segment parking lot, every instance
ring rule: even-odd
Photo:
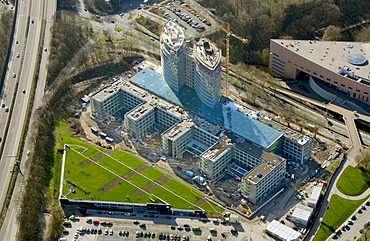
[[[167,240],[179,240],[183,241],[190,240],[221,240],[251,240],[247,237],[254,237],[253,240],[273,240],[263,233],[265,226],[263,223],[243,224],[236,223],[234,224],[221,222],[216,219],[209,219],[187,218],[179,216],[171,216],[143,213],[130,213],[128,217],[126,213],[111,213],[105,212],[90,211],[91,216],[83,217],[76,217],[71,221],[71,225],[65,226],[65,236],[68,241],[73,240]]]
[[[167,19],[177,22],[180,26],[184,28],[185,32],[193,36],[197,35],[205,31],[212,30],[211,24],[205,15],[204,16],[198,13],[200,9],[193,9],[189,7],[184,3],[178,0],[176,1],[172,1],[165,4],[161,6],[157,6],[153,7],[150,11]],[[203,11],[206,9],[202,9]]]

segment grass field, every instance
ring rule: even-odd
[[[341,225],[348,219],[351,215],[368,197],[362,200],[354,201],[347,200],[342,198],[337,195],[332,195],[327,211],[325,213],[323,220],[317,233],[313,241],[318,241],[325,240]]]
[[[340,177],[337,183],[337,188],[344,194],[352,196],[356,196],[360,195],[370,187],[370,174],[363,171],[358,168],[352,167],[353,166],[348,166],[344,171]]]
[[[57,140],[57,148],[62,148],[64,144],[68,144],[71,148],[66,148],[66,159],[64,173],[64,178],[63,195],[69,194],[66,197],[70,199],[80,198],[86,200],[97,200],[139,203],[150,203],[152,199],[156,200],[160,199],[168,203],[174,208],[189,209],[195,209],[202,208],[208,213],[221,213],[223,209],[212,203],[207,202],[203,197],[202,193],[179,181],[147,163],[143,160],[129,153],[118,150],[106,150],[91,144],[85,143],[78,139],[70,136],[68,124],[63,123],[57,123],[56,132],[60,134]],[[75,193],[69,193],[70,186],[74,188]]]

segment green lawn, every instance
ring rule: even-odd
[[[76,192],[77,193],[68,195],[68,199],[69,198],[95,199],[94,197],[100,196],[99,190],[107,184],[116,178],[113,174],[105,170],[93,163],[89,164],[83,168],[78,165],[86,159],[74,157],[78,154],[71,151],[67,152],[66,161],[70,163],[66,165],[64,175],[64,179],[67,183],[63,188],[63,193],[65,194],[70,186],[73,186]]]
[[[71,199],[78,198],[88,200],[99,200],[138,203],[148,203],[154,198],[150,194],[145,192],[147,185],[165,175],[162,171],[153,167],[148,167],[141,172],[145,177],[138,174],[134,174],[126,180],[120,180],[119,177],[124,178],[125,174],[131,172],[130,168],[137,169],[147,162],[138,158],[132,154],[118,150],[110,151],[108,157],[108,151],[100,147],[82,141],[76,138],[72,137],[69,125],[64,123],[58,122],[56,126],[56,149],[61,150],[64,144],[69,144],[71,148],[66,148],[66,160],[64,174],[65,185],[63,187],[63,194],[66,194],[71,186],[75,189],[76,193],[71,193],[66,197]],[[196,209],[195,203],[202,198],[202,193],[171,177],[163,186],[182,197],[182,199],[161,187],[157,187],[149,192],[170,204],[173,208],[192,209]],[[224,211],[214,204],[206,202],[201,205],[204,210],[211,213]],[[88,162],[88,157],[104,167],[102,167],[93,162]],[[62,156],[58,150],[56,157],[60,160]],[[139,191],[134,185],[143,189]]]
[[[353,166],[348,166],[344,171],[340,177],[337,183],[337,188],[343,193],[347,195],[353,196],[357,196],[360,195],[370,187],[370,174],[363,171],[358,168],[352,167]]]
[[[199,207],[201,207],[201,208],[205,210],[209,213],[221,213],[225,210],[224,209],[207,201]]]
[[[177,194],[183,197],[187,200],[193,203],[194,203],[203,196],[202,195],[200,192],[199,192],[174,179],[170,180],[163,185],[165,187]]]
[[[107,168],[111,171],[118,175],[122,177],[124,175],[130,171],[130,169],[116,161],[111,158],[107,156],[105,156],[98,161],[98,163]],[[88,165],[95,165],[97,164],[91,163]]]
[[[147,168],[143,171],[141,173],[145,175],[152,180],[156,180],[163,176],[164,174],[163,172],[153,167],[149,167]]]
[[[130,153],[121,151],[119,150],[115,150],[113,154],[111,156],[116,159],[117,159],[125,164],[130,167],[134,169],[138,168],[139,167],[145,163],[145,161],[140,159],[136,157]]]
[[[150,183],[152,182],[148,179],[144,177],[139,174],[135,173],[137,174],[135,174],[128,179],[130,182],[140,187],[141,188],[143,188]]]
[[[108,200],[120,202],[139,203],[149,203],[150,201],[150,196],[144,193],[142,195],[138,196],[139,195],[134,195],[134,192],[138,189],[125,181],[123,180],[118,184],[116,185],[110,189],[105,193],[104,194],[104,200]]]
[[[317,233],[315,237],[314,236],[314,241],[319,241],[327,239],[334,231],[348,219],[351,215],[368,197],[362,200],[354,201],[347,200],[342,198],[337,195],[332,195],[328,208],[325,213],[323,220]]]
[[[173,208],[190,209],[195,209],[197,208],[193,205],[192,205],[184,200],[174,195],[161,187],[158,186],[150,192],[166,202],[170,204]]]

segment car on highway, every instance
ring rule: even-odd
[[[19,58],[20,56],[19,52],[18,54],[17,52],[16,57]]]
[[[31,20],[31,23],[34,24],[34,20]]]
[[[25,94],[26,92],[25,88],[24,90],[23,88],[22,93]]]
[[[45,46],[44,51],[47,52],[47,48]]]
[[[9,107],[6,106],[5,108],[5,112],[9,112]]]
[[[12,77],[13,75],[13,78],[16,78],[16,73],[13,73]]]
[[[1,106],[3,108],[5,108],[6,104],[5,106],[5,103],[2,103]]]
[[[18,42],[20,41],[16,40],[16,44],[20,43]]]

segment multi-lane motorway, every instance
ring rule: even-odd
[[[0,207],[3,207],[11,176],[11,171],[16,162],[15,157],[21,142],[22,132],[26,120],[26,116],[29,111],[28,106],[31,90],[38,61],[37,60],[41,37],[43,19],[48,19],[48,21],[45,37],[50,39],[50,27],[51,21],[56,9],[55,1],[32,0],[34,1],[19,0],[18,3],[18,9],[14,39],[11,51],[11,58],[9,63],[1,100],[11,111],[5,113],[5,109],[1,109],[0,114],[0,120],[2,124],[0,127],[0,134],[4,142],[3,150],[0,161]],[[1,228],[2,240],[15,240],[15,236],[18,226],[16,221],[18,202],[19,187],[16,186],[10,205],[7,211],[5,220]],[[40,100],[40,95],[42,96],[45,84],[46,75],[42,75],[36,90],[37,96],[36,100]],[[19,160],[24,167],[26,157],[26,150]],[[45,70],[46,60],[42,60],[40,69]],[[8,123],[9,127],[7,133],[4,132]],[[43,44],[49,44],[48,39]],[[13,78],[15,72],[16,77]],[[37,105],[41,103],[38,101]]]

